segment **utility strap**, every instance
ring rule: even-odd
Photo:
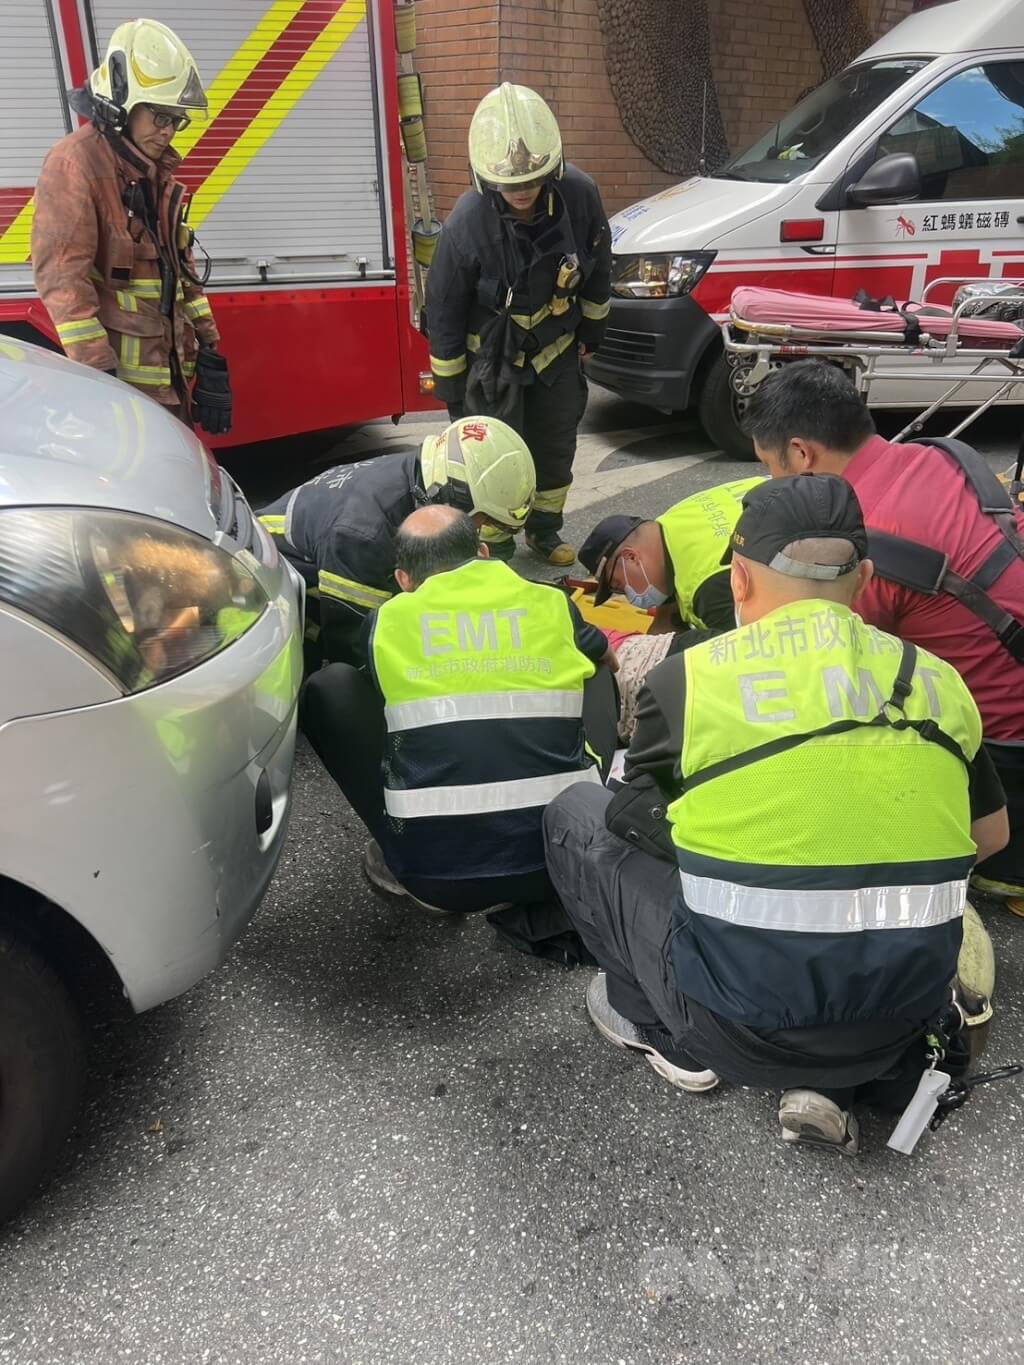
[[[972,764],[956,740],[933,721],[909,721],[904,714],[905,701],[912,691],[912,680],[917,658],[917,649],[913,643],[904,641],[901,657],[889,699],[874,718],[867,721],[845,719],[806,732],[780,737],[684,776],[683,789],[684,795],[707,782],[795,748],[815,738],[832,736],[866,728],[888,727],[897,730],[914,729],[924,740],[937,744],[959,760],[970,773]],[[893,719],[891,712],[896,712],[899,718]]]

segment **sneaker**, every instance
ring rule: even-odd
[[[698,1093],[712,1089],[719,1084],[719,1077],[711,1070],[693,1070],[691,1058],[672,1053],[670,1037],[660,1030],[647,1029],[637,1026],[616,1011],[609,1003],[607,993],[607,975],[601,971],[592,979],[587,989],[586,1000],[588,1012],[599,1032],[614,1045],[643,1053],[649,1065],[674,1087],[693,1093]],[[680,1065],[684,1059],[687,1066]]]
[[[565,567],[574,564],[576,560],[576,549],[564,541],[557,533],[531,533],[527,531],[525,535],[526,543],[532,551],[549,564]]]
[[[453,913],[420,900],[412,895],[398,880],[387,865],[379,845],[375,840],[371,840],[366,847],[363,858],[363,872],[369,882],[375,889],[393,897],[405,899],[416,909],[437,916],[446,916]]]
[[[827,1148],[849,1156],[857,1155],[859,1148],[859,1129],[855,1115],[841,1108],[825,1096],[809,1089],[792,1089],[783,1094],[779,1109],[779,1116],[784,1143],[799,1143]]]

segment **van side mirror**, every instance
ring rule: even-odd
[[[872,164],[858,182],[847,188],[847,202],[857,207],[866,207],[874,205],[893,205],[917,199],[921,191],[920,171],[915,156],[909,153],[894,153],[881,158]]]

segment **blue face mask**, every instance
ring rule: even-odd
[[[638,562],[647,582],[646,588],[638,592],[630,585],[627,573],[627,565],[634,561],[628,560],[623,560],[623,588],[624,594],[631,605],[640,610],[646,610],[659,607],[668,600],[668,594],[661,591],[652,584],[642,563]]]

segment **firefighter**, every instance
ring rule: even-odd
[[[621,514],[608,516],[595,527],[580,550],[580,559],[599,581],[594,604],[601,605],[613,591],[621,593],[638,609],[657,609],[652,633],[692,628],[719,632],[734,627],[734,609],[728,566],[729,540],[740,514],[743,496],[764,479],[756,477],[727,483],[693,494],[677,503],[654,521]]]
[[[473,188],[460,197],[443,229],[427,279],[427,318],[435,391],[454,417],[467,410],[500,416],[523,435],[534,457],[538,491],[526,530],[526,542],[545,562],[571,565],[576,553],[561,537],[563,507],[571,483],[577,431],[588,398],[581,360],[598,348],[610,309],[610,231],[597,187],[583,172],[564,162],[559,127],[547,103],[530,88],[505,83],[485,96],[475,111],[468,136]],[[492,554],[510,559],[515,544],[505,532],[485,536]]]
[[[231,426],[231,399],[226,360],[217,352],[218,332],[192,258],[192,235],[186,223],[186,190],[173,175],[181,159],[170,146],[171,137],[194,117],[206,117],[207,101],[193,57],[173,32],[155,20],[137,19],[120,25],[112,35],[104,62],[71,97],[72,108],[89,122],[56,144],[47,155],[36,187],[31,249],[35,286],[71,359],[110,373],[153,397],[185,422],[195,421],[211,434],[225,434]]]
[[[304,578],[310,591],[307,606],[307,669],[325,662],[365,663],[364,618],[396,593],[394,539],[399,525],[420,505],[443,502],[469,514],[478,527],[500,528],[511,535],[523,529],[535,491],[534,465],[524,440],[505,424],[492,418],[464,418],[425,440],[420,451],[394,453],[328,469],[260,511],[259,519]]]

